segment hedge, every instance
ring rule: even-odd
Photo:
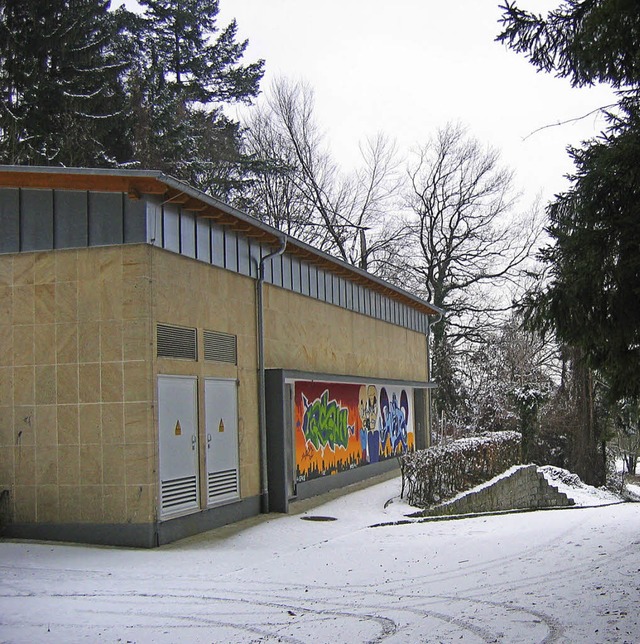
[[[444,446],[438,446],[409,453],[401,457],[402,485],[403,496],[405,491],[408,503],[417,507],[428,507],[452,497],[461,492],[490,479],[511,467],[521,462],[521,452],[522,434],[512,431],[486,433],[480,436],[460,439]]]

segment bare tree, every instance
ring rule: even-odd
[[[408,265],[415,288],[434,304],[447,310],[449,340],[482,340],[486,323],[497,314],[510,310],[513,291],[521,282],[525,265],[532,257],[541,229],[540,216],[534,212],[521,213],[516,210],[518,196],[513,189],[512,173],[500,165],[499,152],[489,147],[483,147],[460,126],[449,124],[443,128],[424,146],[416,150],[414,160],[409,168],[410,192],[407,201],[412,213],[408,223],[411,234],[410,255]]]
[[[498,152],[490,147],[483,147],[460,126],[449,124],[415,152],[408,169],[409,191],[407,198],[410,214],[407,221],[409,241],[405,246],[406,283],[431,302],[446,311],[445,320],[434,328],[434,373],[439,382],[436,404],[439,412],[452,413],[459,407],[461,388],[461,358],[470,347],[480,345],[511,310],[513,297],[521,282],[527,262],[532,259],[542,227],[541,218],[535,209],[527,213],[518,212],[511,172],[501,166]]]
[[[388,215],[394,208],[399,192],[399,177],[395,146],[381,134],[361,146],[362,166],[349,176],[345,176],[328,152],[323,134],[315,121],[313,92],[308,85],[281,80],[274,82],[265,102],[248,118],[246,136],[248,151],[252,154],[260,169],[248,207],[253,214],[299,238],[354,265],[378,273],[384,271],[392,247],[399,242],[400,227],[391,225]]]
[[[614,424],[615,430],[615,442],[619,456],[623,459],[625,469],[628,474],[635,476],[638,459],[640,456],[640,402],[636,399],[624,399],[618,403],[615,412]]]
[[[292,236],[305,241],[313,241],[316,236],[313,207],[298,189],[294,180],[298,173],[299,163],[287,133],[280,128],[275,127],[272,113],[270,107],[259,105],[252,113],[247,122],[244,137],[248,153],[253,156],[255,168],[253,185],[245,195],[245,209],[258,218]]]

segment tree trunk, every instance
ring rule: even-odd
[[[586,484],[598,486],[605,484],[605,473],[602,459],[599,454],[600,437],[594,412],[594,393],[593,374],[585,363],[582,352],[577,349],[573,349],[572,366],[576,408],[570,460],[571,468]]]

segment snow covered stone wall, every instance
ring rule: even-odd
[[[517,509],[536,509],[572,506],[575,502],[549,483],[542,472],[538,471],[537,465],[531,465],[515,466],[491,480],[440,505],[427,509],[424,514],[430,516],[436,516],[503,511]]]

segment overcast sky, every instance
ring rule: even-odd
[[[317,122],[325,129],[333,152],[348,171],[357,160],[358,142],[381,131],[396,139],[401,151],[426,141],[438,128],[450,121],[465,124],[472,136],[501,150],[503,163],[516,171],[516,184],[526,190],[527,201],[540,191],[545,201],[567,185],[562,176],[572,168],[564,149],[602,130],[604,120],[592,116],[574,124],[533,131],[547,125],[579,117],[611,101],[611,92],[605,88],[572,89],[568,81],[537,73],[525,59],[493,41],[500,30],[498,0],[458,0],[449,3],[432,0],[326,0],[314,3],[300,0],[220,0],[219,26],[225,26],[233,16],[237,19],[240,37],[250,41],[244,60],[266,59],[266,72],[262,87],[265,91],[275,76],[306,80],[315,90]],[[553,0],[519,0],[522,7],[542,12],[557,5]]]

